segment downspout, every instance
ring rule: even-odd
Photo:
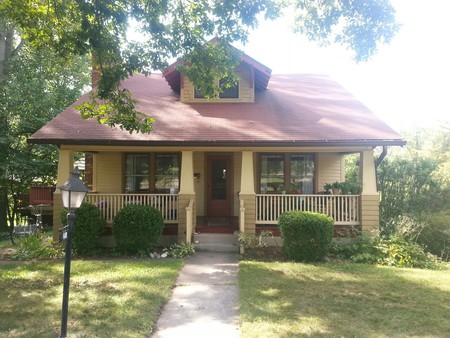
[[[379,157],[375,160],[375,170],[377,171],[378,166],[379,166],[386,156],[387,154],[387,146],[383,146],[383,148],[382,152]]]

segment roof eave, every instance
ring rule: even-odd
[[[376,139],[368,140],[317,140],[313,141],[295,140],[290,141],[286,140],[277,141],[251,140],[203,140],[181,141],[159,141],[151,140],[147,141],[143,140],[138,141],[130,140],[96,140],[66,139],[29,138],[28,143],[36,144],[73,145],[132,146],[163,146],[178,147],[192,146],[198,147],[202,146],[225,147],[249,147],[247,146],[256,147],[338,147],[361,146],[368,146],[372,147],[383,146],[402,146],[406,145],[406,141],[401,139],[383,140]]]

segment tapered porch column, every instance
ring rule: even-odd
[[[189,205],[189,200],[194,199],[195,201],[194,177],[193,162],[193,151],[182,151],[181,175],[180,180],[180,188],[178,202],[179,200],[179,211],[178,238],[178,242],[186,242],[186,226],[187,222],[186,215],[186,209]],[[193,208],[192,217],[192,223],[194,230],[196,223],[196,217],[195,208]]]
[[[256,211],[255,181],[254,178],[254,168],[253,151],[242,151],[241,183],[239,196],[241,201],[245,202],[244,203],[245,212],[243,212],[244,217],[240,219],[240,231],[244,230],[245,233],[255,233]]]
[[[362,184],[361,201],[360,205],[361,209],[360,215],[361,217],[361,224],[363,233],[374,234],[379,230],[379,196],[377,191],[376,176],[376,172],[374,158],[372,150],[368,150],[361,152],[360,167],[360,175]]]
[[[60,149],[59,152],[58,167],[57,178],[57,182],[56,187],[60,187],[67,181],[70,176],[70,174],[73,170],[73,151],[69,150]],[[54,241],[57,241],[59,236],[58,231],[62,224],[61,225],[60,215],[63,209],[60,189],[56,189],[54,193],[53,200],[53,237]]]

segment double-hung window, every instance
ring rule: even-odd
[[[314,193],[314,154],[290,153],[282,154],[260,154],[260,193],[281,193],[310,194]]]
[[[178,193],[179,187],[179,158],[178,154],[155,154],[155,169],[156,173],[155,178],[155,191],[163,193]]]
[[[125,154],[125,192],[130,193],[143,193],[147,192],[166,193],[177,193],[179,189],[179,167],[180,159],[179,154],[161,154],[163,153],[151,154],[146,153],[144,154]]]

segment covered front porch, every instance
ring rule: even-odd
[[[126,205],[132,203],[150,205],[161,210],[166,226],[166,232],[173,236],[175,240],[190,243],[199,226],[203,232],[208,230],[208,222],[200,222],[210,217],[234,219],[234,222],[228,222],[231,231],[237,229],[241,232],[256,233],[260,229],[276,227],[280,214],[286,211],[299,210],[325,213],[334,219],[336,227],[357,228],[365,232],[370,232],[379,226],[378,196],[375,182],[375,167],[372,148],[360,150],[360,177],[362,181],[361,195],[328,195],[320,191],[323,184],[335,179],[331,169],[331,159],[339,157],[342,151],[333,153],[330,149],[315,149],[315,176],[313,193],[291,192],[284,193],[264,191],[261,182],[261,166],[256,150],[241,150],[229,148],[220,152],[207,149],[180,150],[179,186],[168,193],[151,192],[139,193],[124,191],[123,168],[123,157],[129,149],[106,150],[95,152],[92,174],[93,183],[92,192],[87,195],[86,201],[98,206],[109,225],[118,211]],[[73,149],[61,149],[58,171],[58,187],[64,183],[73,167]],[[59,224],[59,212],[62,208],[60,196],[55,196],[55,224]],[[312,153],[312,149],[295,149],[299,153]],[[108,180],[101,177],[107,166],[109,171]],[[217,175],[223,180],[219,183],[212,181]],[[273,148],[264,153],[275,152]],[[112,187],[111,182],[115,182],[116,188]],[[220,190],[213,190],[215,185]],[[75,149],[79,152],[86,149]],[[210,225],[214,233],[214,225]],[[55,194],[60,194],[58,189]]]

